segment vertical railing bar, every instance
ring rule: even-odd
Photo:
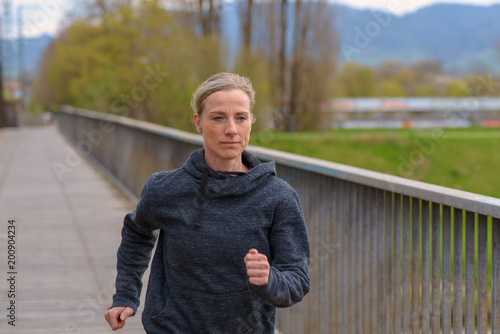
[[[325,321],[325,332],[329,332],[334,319],[334,314],[338,313],[335,307],[334,296],[335,276],[336,254],[337,250],[335,246],[336,242],[335,238],[337,233],[335,218],[336,207],[332,208],[331,204],[333,204],[334,192],[330,190],[334,189],[335,179],[330,177],[327,178],[326,186],[323,187],[325,196],[328,199],[325,204],[324,210],[330,209],[325,214],[322,222],[325,226],[327,236],[326,236],[328,244],[328,257],[325,262],[328,264],[326,274],[327,275],[325,284],[328,292],[324,297],[328,307],[325,311],[328,321]]]
[[[333,208],[331,225],[333,225],[332,242],[332,248],[330,274],[332,278],[330,282],[330,293],[329,297],[332,303],[331,316],[328,332],[332,332],[335,328],[336,332],[340,328],[339,323],[339,317],[340,309],[338,306],[340,288],[338,280],[338,271],[341,270],[339,263],[340,246],[339,237],[340,233],[339,224],[339,212],[340,208],[339,203],[339,180],[335,178],[332,178],[331,186],[332,192],[331,204]]]
[[[346,316],[345,308],[346,290],[346,283],[344,279],[346,275],[346,253],[347,245],[345,241],[345,234],[346,236],[345,227],[346,222],[345,215],[345,181],[337,180],[338,187],[337,196],[337,202],[339,206],[337,212],[337,216],[338,220],[337,224],[339,232],[337,238],[338,255],[337,286],[339,293],[339,298],[337,301],[337,308],[338,312],[337,319],[337,327],[334,328],[336,332],[339,328],[341,334],[346,334],[345,322]]]
[[[303,190],[298,187],[301,184],[293,184],[292,186],[296,189],[298,194],[300,194],[300,201],[303,203],[304,215],[309,229],[310,223],[308,220],[307,213],[306,209],[307,210],[305,198],[305,195],[299,193],[301,192],[298,192]],[[279,326],[280,330],[285,331],[290,331],[288,323],[290,318],[290,316],[288,312],[283,315],[283,320],[280,321]],[[281,175],[280,165],[277,165],[276,168],[280,174]],[[171,162],[169,158],[169,163]],[[281,319],[276,319],[279,320]]]
[[[368,283],[369,278],[368,274],[370,249],[368,242],[368,224],[369,216],[368,212],[370,203],[369,202],[370,189],[364,186],[360,186],[360,191],[358,195],[358,204],[361,210],[359,210],[358,231],[358,241],[359,249],[358,258],[356,259],[357,267],[357,274],[355,278],[356,282],[356,308],[357,324],[358,324],[356,332],[359,333],[366,333],[366,328],[368,328],[368,319],[369,309],[366,300],[369,293],[370,287]]]
[[[341,223],[342,229],[342,268],[341,272],[342,276],[342,286],[341,284],[342,301],[340,309],[342,313],[342,317],[341,326],[342,334],[347,334],[348,330],[347,326],[348,324],[348,314],[349,310],[348,305],[349,305],[348,284],[349,284],[348,279],[349,245],[348,232],[349,227],[347,214],[349,209],[348,203],[349,193],[349,184],[345,181],[341,181],[342,199],[342,213],[341,211],[342,219]]]
[[[488,310],[487,279],[487,216],[483,215],[478,215],[478,251],[477,286],[478,284],[477,291],[478,304],[477,311],[477,330],[478,334],[487,334]]]
[[[422,313],[421,317],[422,325],[422,334],[430,334],[430,308],[429,301],[430,295],[429,286],[430,288],[429,279],[429,273],[430,241],[430,233],[429,235],[430,221],[429,202],[422,200],[422,211],[421,215],[422,221],[421,225],[422,227]]]
[[[409,333],[411,329],[411,318],[410,320],[411,312],[411,283],[410,279],[411,275],[410,270],[410,236],[411,232],[410,227],[410,200],[408,196],[404,195],[403,198],[403,266],[403,317],[402,321],[403,325],[402,327],[404,333]]]
[[[387,281],[387,270],[388,262],[385,255],[387,239],[386,238],[385,209],[385,192],[382,190],[377,190],[376,196],[378,200],[377,207],[379,208],[377,216],[378,236],[378,243],[377,266],[380,270],[377,276],[379,277],[377,291],[378,291],[377,300],[377,307],[379,310],[377,318],[378,324],[376,329],[378,333],[384,334],[388,333],[386,323],[387,305],[386,301],[388,296]]]
[[[442,328],[443,334],[451,333],[451,222],[451,207],[443,205],[442,208],[443,212],[442,219],[442,229],[443,251],[442,266],[443,270],[442,279]]]
[[[454,211],[454,226],[453,228],[454,240],[453,284],[453,333],[463,333],[463,310],[462,306],[463,300],[463,279],[462,281],[463,273],[463,210],[455,208]]]
[[[291,172],[291,181],[294,187],[300,195],[300,199],[302,203],[303,208],[305,217],[308,225],[312,231],[309,235],[309,238],[314,241],[314,237],[313,233],[314,227],[314,220],[310,218],[309,214],[310,210],[310,196],[304,188],[304,183],[301,176],[301,171]],[[294,309],[291,312],[287,314],[287,321],[283,322],[287,325],[281,331],[290,331],[291,327],[289,323],[293,316]],[[308,304],[306,309],[311,309],[315,301],[314,291],[307,300]],[[277,166],[280,168],[279,173],[281,169],[285,174],[288,168],[286,166]],[[315,276],[312,272],[310,275],[311,284],[315,284],[314,280]],[[312,317],[308,317],[305,321],[307,325],[313,322]],[[310,265],[314,266],[313,261]]]
[[[288,312],[283,315],[283,320],[279,319],[279,326],[280,330],[285,331],[289,331],[288,321],[290,317]],[[303,204],[304,203],[303,207],[304,211],[304,216],[306,220],[309,229],[310,224],[307,220],[308,217],[306,216],[307,214],[305,205],[305,200],[304,195],[300,195],[300,200]],[[280,176],[281,174],[280,165],[277,165],[276,168],[279,173],[280,171]],[[299,191],[300,191],[294,183],[292,186]],[[168,164],[170,164],[171,160],[172,159],[168,159]]]
[[[385,191],[385,214],[386,236],[386,288],[389,295],[386,301],[387,307],[386,319],[385,320],[387,332],[389,334],[394,334],[393,328],[394,318],[394,282],[393,278],[394,266],[394,250],[393,221],[393,192]]]
[[[308,182],[305,182],[303,172],[301,171],[293,171],[289,174],[292,183],[300,196],[306,220],[310,230],[309,237],[311,240],[316,241],[315,237],[316,227],[316,221],[310,213],[314,211],[312,207],[314,201],[309,191],[307,191],[309,186],[312,182],[312,180],[308,178]],[[311,316],[304,318],[299,327],[299,323],[294,325],[302,329],[302,325],[306,328],[312,328],[315,321],[314,317],[316,313]],[[316,291],[311,291],[311,294],[307,300],[307,308],[313,312],[317,301]],[[295,310],[291,310],[287,314],[288,321],[286,321],[286,327],[281,330],[285,331],[291,331],[291,327],[289,323],[290,319],[294,319]],[[311,284],[316,284],[317,273],[311,272],[310,276]],[[279,166],[280,170],[282,170],[285,175],[289,169],[285,166]],[[314,258],[312,258],[311,266],[314,268],[316,265],[314,262]]]
[[[311,234],[308,236],[315,242],[317,241],[318,229],[318,223],[317,218],[315,215],[315,210],[317,191],[311,192],[316,183],[316,174],[307,174],[303,171],[295,171],[291,170],[289,175],[291,180],[294,184],[298,192],[302,196],[301,201],[303,202],[304,214],[308,223],[311,228]],[[295,314],[296,310],[291,310],[287,315],[289,319],[298,319],[294,327],[304,330],[311,330],[317,323],[317,315],[318,317],[317,306],[318,297],[317,289],[311,289],[311,295],[308,299],[307,309],[311,310],[313,314],[306,317]],[[310,274],[311,284],[318,285],[318,262],[312,257],[312,264],[315,271]],[[287,324],[287,331],[292,331],[296,328],[291,328],[291,324]],[[286,173],[290,170],[287,166],[283,166],[284,173]]]
[[[402,306],[402,301],[401,297],[402,293],[401,261],[401,237],[402,221],[401,214],[402,194],[394,194],[394,269],[394,291],[395,289],[394,304],[395,315],[394,318],[394,333],[401,334],[402,322],[401,310]]]
[[[306,187],[309,199],[309,216],[314,223],[314,230],[313,234],[316,246],[322,237],[320,234],[320,207],[321,199],[319,186],[320,182],[320,175],[315,173],[305,173],[301,175],[302,182],[306,183]],[[312,289],[316,291],[311,295],[315,297],[316,301],[321,301],[321,296],[324,292],[321,288],[323,279],[321,272],[322,264],[318,257],[315,260],[315,271],[311,277],[315,280],[310,284],[314,284],[321,289]],[[312,321],[307,322],[307,330],[320,327],[321,325],[321,307],[319,302],[315,302],[313,307],[311,308],[314,313],[315,317],[309,317]]]
[[[475,277],[475,213],[468,211],[466,213],[466,255],[465,300],[465,334],[475,334],[475,313],[474,309],[475,293],[475,285],[474,281]]]
[[[412,215],[411,222],[411,241],[412,253],[411,260],[412,266],[412,302],[411,321],[412,333],[416,334],[420,334],[420,253],[420,199],[413,197],[411,200],[411,211]]]
[[[333,226],[331,217],[332,213],[332,207],[329,205],[332,194],[327,191],[332,188],[332,178],[321,175],[319,180],[320,196],[321,210],[319,222],[320,224],[320,242],[323,243],[322,238],[325,238],[325,243],[328,250],[326,259],[325,255],[319,256],[320,268],[322,268],[320,273],[321,285],[324,289],[320,294],[321,299],[320,308],[320,318],[319,320],[321,324],[320,329],[321,332],[328,332],[329,329],[332,315],[332,304],[331,299],[330,286],[332,279],[330,276],[331,271],[331,261],[328,260],[333,254],[331,245],[333,244],[332,235],[333,237]]]
[[[363,313],[363,321],[361,333],[370,333],[371,315],[371,255],[374,250],[371,241],[372,219],[371,212],[371,207],[366,204],[370,203],[372,187],[365,187],[363,213],[364,211],[363,220],[363,236],[364,252],[362,256],[359,257],[363,259],[363,269],[362,267],[363,277],[362,282],[363,288],[358,291],[363,291],[362,305]]]
[[[358,290],[358,305],[361,311],[358,314],[361,321],[359,329],[359,333],[369,333],[369,321],[370,307],[369,303],[370,293],[370,258],[369,256],[372,250],[369,243],[370,239],[369,234],[370,207],[369,202],[371,189],[364,186],[362,200],[363,206],[362,206],[364,214],[360,226],[360,241],[361,241],[360,245],[362,250],[360,254],[358,263],[359,265],[359,276],[357,281],[359,282]]]
[[[433,334],[440,334],[440,204],[436,203],[432,203],[432,231],[431,242],[432,246],[431,251],[432,255],[431,262],[432,269],[431,280],[432,289],[431,302],[431,326]]]
[[[492,264],[492,305],[491,326],[492,334],[500,334],[500,219],[494,217],[492,220]]]
[[[371,194],[370,198],[371,208],[371,216],[369,222],[369,228],[371,236],[370,246],[371,251],[370,272],[371,280],[367,281],[371,283],[370,312],[370,334],[377,334],[378,332],[377,320],[379,315],[377,311],[381,311],[381,309],[378,298],[378,284],[381,278],[379,276],[377,269],[379,266],[378,254],[380,250],[380,246],[378,238],[378,232],[380,228],[380,222],[378,218],[378,213],[380,210],[380,198],[377,189],[371,187]]]
[[[359,209],[357,197],[360,190],[360,186],[351,182],[350,204],[348,213],[350,218],[348,223],[350,226],[350,237],[348,245],[350,245],[349,272],[349,296],[350,301],[349,306],[349,315],[348,319],[349,333],[356,333],[356,326],[355,326],[358,315],[356,312],[356,299],[357,293],[355,285],[358,277],[356,267],[358,262],[357,253],[357,245],[356,241],[358,237],[356,234],[356,228],[359,223],[357,211],[363,211]]]

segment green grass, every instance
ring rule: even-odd
[[[252,133],[251,144],[285,151],[340,163],[421,181],[489,196],[500,198],[500,129],[469,128],[469,129],[408,129],[334,130],[326,132],[308,132],[286,133],[267,130],[259,133]]]

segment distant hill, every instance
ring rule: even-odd
[[[23,62],[26,73],[31,76],[36,75],[38,70],[38,64],[46,48],[54,38],[46,34],[41,36],[34,38],[27,38],[22,41],[24,50]],[[12,41],[3,41],[2,47],[4,51],[4,76],[8,78],[17,77],[18,72],[17,68],[20,57],[19,56],[19,41],[16,40]]]
[[[360,30],[366,33],[371,31],[370,41],[367,46],[361,49],[359,53],[352,53],[351,60],[368,65],[376,65],[382,61],[388,59],[406,62],[413,62],[424,59],[437,60],[441,61],[446,69],[452,72],[461,72],[486,68],[496,71],[500,70],[500,53],[495,50],[495,42],[500,42],[500,5],[494,5],[490,7],[453,4],[440,4],[430,6],[404,16],[383,16],[377,21],[372,11],[366,10],[358,10],[342,6],[337,6],[338,31],[342,45],[347,46],[356,46],[355,39]],[[346,57],[340,52],[340,61],[345,61]],[[376,29],[376,23],[379,28],[379,33],[375,35]]]

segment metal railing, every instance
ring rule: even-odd
[[[290,308],[278,310],[277,325],[281,333],[452,333],[500,333],[500,199],[493,198],[410,180],[335,163],[257,147],[248,147],[249,151],[264,161],[275,160],[279,176],[291,184],[299,194],[307,223],[311,249],[311,291],[302,302]],[[152,172],[179,167],[191,152],[203,144],[200,136],[121,117],[63,107],[60,113],[60,130],[76,144],[80,151],[98,162],[117,184],[123,184],[133,195],[138,196],[143,183]]]

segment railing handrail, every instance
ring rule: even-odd
[[[249,145],[248,150],[262,160],[272,160],[284,165],[333,177],[343,180],[384,190],[422,199],[428,201],[435,202],[484,215],[500,218],[500,199],[413,180],[329,161],[299,155],[261,147]],[[203,145],[203,136],[163,126],[116,115],[100,113],[88,110],[78,109],[68,106],[64,106],[59,110],[66,113],[80,115],[91,118],[115,122],[128,127],[140,129],[178,140],[190,144]]]

